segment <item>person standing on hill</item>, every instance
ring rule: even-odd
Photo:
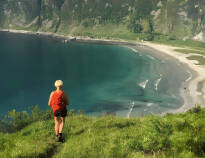
[[[53,115],[55,123],[55,127],[56,139],[57,142],[62,142],[64,141],[62,137],[62,132],[65,121],[65,117],[67,116],[67,110],[66,105],[69,105],[69,102],[68,97],[65,92],[61,90],[63,86],[63,81],[59,80],[56,80],[54,86],[55,84],[56,90],[52,92],[51,92],[48,103],[48,105],[52,107],[53,109]]]

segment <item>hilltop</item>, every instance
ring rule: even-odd
[[[14,129],[17,129],[11,133],[0,133],[0,158],[17,157],[60,157],[73,158],[78,157],[97,158],[101,157],[118,158],[139,158],[143,157],[147,158],[156,157],[171,157],[182,158],[205,157],[205,109],[201,109],[199,105],[183,114],[168,114],[162,117],[159,117],[155,115],[133,118],[122,118],[110,115],[103,114],[99,117],[93,117],[84,115],[82,112],[76,113],[71,109],[67,118],[64,130],[64,136],[66,141],[63,143],[55,143],[54,124],[50,111],[40,111],[34,108],[31,115],[27,115],[26,112],[16,112],[15,110],[10,112],[9,116],[14,119],[12,124]]]

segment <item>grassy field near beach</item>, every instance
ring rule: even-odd
[[[10,125],[19,130],[8,133],[0,133],[0,158],[19,157],[35,157],[76,158],[97,158],[101,157],[110,158],[155,158],[163,158],[168,157],[185,158],[201,157],[205,156],[205,109],[202,109],[198,104],[194,108],[183,114],[168,114],[163,117],[160,117],[152,115],[138,118],[120,118],[115,116],[102,114],[100,117],[93,117],[87,116],[82,113],[75,113],[72,109],[67,118],[64,130],[64,136],[66,141],[63,143],[59,143],[55,142],[54,125],[51,114],[48,118],[49,111],[45,112],[37,110],[34,110],[32,115],[28,115],[24,112],[11,111],[10,115],[13,121]],[[41,118],[36,119],[39,114],[41,114]]]

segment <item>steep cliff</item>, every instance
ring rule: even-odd
[[[0,28],[21,29],[38,31],[60,32],[66,34],[72,34],[79,33],[83,30],[88,30],[92,32],[92,30],[105,31],[105,30],[110,31],[115,30],[129,32],[140,36],[140,34],[168,35],[171,38],[175,38],[184,39],[193,38],[198,40],[205,41],[205,0],[28,0],[0,0]],[[114,27],[106,27],[108,26],[116,26]]]

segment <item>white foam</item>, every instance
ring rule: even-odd
[[[192,73],[189,71],[187,71],[185,72],[189,73],[190,76],[185,80],[186,82],[192,79]]]
[[[158,86],[162,78],[162,74],[160,74],[160,78],[156,80],[154,86],[155,84],[155,90],[157,91],[158,90]]]
[[[177,96],[173,94],[170,95],[174,98],[177,98]]]
[[[155,58],[149,55],[146,56],[153,60],[155,60]]]
[[[161,60],[161,63],[164,63],[162,64],[167,63],[163,60]]]
[[[129,118],[132,111],[134,107],[135,103],[134,101],[133,101],[130,106],[129,113],[128,111],[127,117]]]
[[[146,81],[140,83],[139,86],[143,88],[144,89],[145,89],[148,82],[148,80],[144,80]]]
[[[137,53],[139,52],[135,49],[131,47],[127,46],[127,48],[128,48]]]
[[[147,107],[151,107],[153,104],[154,103],[149,103],[148,102]]]

